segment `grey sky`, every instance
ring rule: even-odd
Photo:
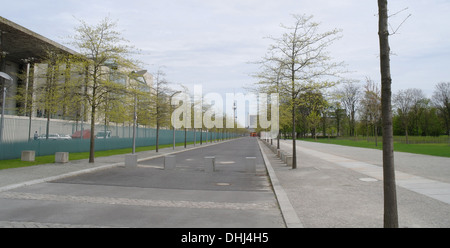
[[[301,14],[314,15],[314,20],[321,23],[324,31],[336,28],[343,30],[343,38],[329,48],[336,61],[343,61],[348,65],[347,69],[354,72],[345,76],[350,78],[363,81],[367,76],[379,83],[377,20],[377,0],[371,0],[221,0],[165,0],[161,1],[119,0],[64,0],[60,1],[44,0],[32,0],[12,1],[0,0],[0,15],[29,29],[63,44],[66,36],[70,35],[78,23],[77,18],[94,24],[106,16],[118,21],[119,27],[125,38],[142,51],[142,55],[137,58],[143,61],[147,70],[153,72],[162,66],[172,84],[203,84],[204,92],[215,91],[230,92],[241,91],[242,86],[252,84],[256,80],[248,75],[258,71],[258,67],[247,62],[259,60],[265,53],[271,41],[262,37],[279,35],[284,31],[280,27],[281,23],[291,25],[293,21],[291,14]],[[450,0],[394,0],[389,2],[391,14],[408,7],[408,9],[391,18],[391,24],[395,29],[409,14],[413,15],[401,27],[398,33],[391,37],[392,63],[393,90],[412,88],[421,88],[430,97],[436,84],[443,81],[450,81]]]

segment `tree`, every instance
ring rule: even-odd
[[[292,141],[293,169],[297,168],[296,143],[296,112],[298,105],[298,96],[303,92],[307,90],[324,88],[332,86],[333,83],[326,81],[322,81],[324,76],[336,76],[337,72],[336,69],[343,64],[332,62],[330,57],[326,50],[330,45],[340,37],[338,36],[339,30],[335,29],[323,33],[319,31],[319,24],[312,21],[313,16],[297,15],[293,15],[294,19],[294,26],[281,26],[288,31],[280,37],[276,38],[270,38],[275,42],[269,47],[269,51],[264,60],[267,63],[272,63],[280,68],[281,77],[285,80],[279,85],[280,95],[288,94],[291,112],[292,132]]]
[[[113,62],[117,67],[124,68],[132,68],[136,65],[127,57],[131,52],[131,47],[125,44],[127,42],[116,29],[117,23],[106,17],[96,25],[90,25],[83,21],[80,21],[80,25],[75,29],[76,35],[72,37],[72,44],[77,48],[80,53],[77,59],[81,63],[84,70],[85,78],[85,98],[90,107],[90,123],[91,129],[89,162],[93,164],[95,155],[95,124],[97,116],[97,111],[108,98],[109,93],[120,94],[124,94],[124,85],[119,84],[111,81],[109,76],[110,71],[106,64]]]
[[[345,115],[345,111],[341,106],[341,102],[339,101],[335,101],[333,100],[330,105],[332,111],[332,115],[334,115],[336,126],[336,136],[338,136],[338,138],[341,134],[342,118],[343,119]]]
[[[159,70],[155,74],[155,85],[154,89],[155,93],[153,95],[154,104],[156,128],[156,152],[160,151],[159,150],[159,132],[161,126],[170,122],[170,117],[171,111],[169,111],[171,104],[171,99],[167,99],[169,98],[170,90],[168,87],[169,82],[164,78],[165,74],[161,69],[157,69]]]
[[[319,125],[320,121],[320,116],[318,112],[314,110],[310,112],[310,113],[306,118],[307,123],[309,128],[311,128],[313,135],[315,140],[317,140],[317,126]]]
[[[347,117],[349,121],[350,130],[349,135],[351,136],[355,136],[355,132],[356,122],[355,117],[357,109],[357,106],[361,96],[361,87],[355,82],[351,81],[347,81],[343,83],[342,88],[336,91],[335,94],[341,101],[346,113]]]
[[[275,63],[267,63],[262,63],[263,70],[258,74],[255,77],[259,78],[258,87],[257,91],[269,94],[272,93],[276,93],[280,94],[280,87],[284,80],[282,72],[283,66],[279,63],[273,64]],[[280,128],[277,138],[277,149],[280,149],[280,140],[281,130]],[[284,94],[282,95],[278,95],[282,98],[290,98]],[[285,93],[287,92],[282,92]]]
[[[390,70],[390,52],[388,24],[388,5],[387,0],[378,0],[379,22],[379,30],[380,60],[381,87],[382,97],[382,110],[383,132],[383,181],[384,203],[384,227],[390,228],[394,228],[398,227],[398,220],[397,203],[394,162],[393,143],[393,131],[392,118],[391,101],[392,93],[391,88],[392,80]]]
[[[418,124],[418,128],[420,131],[420,135],[425,136],[437,136],[441,135],[445,128],[445,125],[441,118],[439,118],[439,113],[438,115],[439,110],[434,106],[431,105],[431,100],[429,99],[424,99],[422,108],[421,113]]]
[[[425,96],[425,95],[422,89],[416,89],[414,90],[413,99],[413,104],[411,114],[411,129],[410,133],[414,135],[421,135],[420,125],[419,124],[428,109],[428,105],[429,101]]]
[[[397,113],[399,116],[403,127],[405,131],[406,143],[409,144],[408,137],[408,131],[412,115],[414,115],[413,110],[417,111],[418,106],[425,97],[423,92],[419,89],[407,89],[405,90],[399,90],[398,93],[394,94],[393,98],[393,102],[397,109]]]
[[[374,129],[375,143],[377,147],[377,141],[378,125],[377,125],[380,119],[381,115],[381,93],[377,84],[374,83],[370,78],[366,78],[366,84],[364,87],[364,94],[360,102],[362,111],[366,118],[368,130],[370,125],[372,125]],[[369,132],[367,129],[367,136],[369,136]]]
[[[444,121],[446,128],[446,133],[450,138],[450,82],[442,82],[438,84],[437,84],[435,88],[435,90],[433,94],[433,102],[436,107],[439,111]]]
[[[319,126],[321,118],[321,114],[323,115],[328,108],[329,104],[322,93],[318,90],[309,90],[299,95],[298,101],[300,109],[299,116],[303,119],[299,121],[304,123],[303,130],[309,132],[311,132],[315,139],[317,138],[317,127]]]
[[[60,81],[60,76],[62,68],[65,67],[65,55],[57,51],[47,48],[44,63],[39,64],[38,69],[39,72],[37,76],[38,77],[37,82],[34,87],[34,91],[36,96],[34,105],[38,108],[38,113],[43,115],[47,118],[46,131],[46,139],[49,139],[50,127],[51,116],[63,109],[59,106],[64,105],[63,97],[64,90],[63,89],[66,84]]]

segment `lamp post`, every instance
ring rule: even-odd
[[[137,115],[137,94],[135,91],[134,98],[134,107],[133,126],[133,135],[132,154],[135,154],[136,142],[136,133]],[[137,82],[141,83],[146,84],[145,80],[144,75],[147,71],[148,70],[142,70],[140,71],[132,71],[130,75],[136,75],[142,77],[144,80],[144,82],[141,82],[135,78],[134,78]]]
[[[175,149],[175,145],[176,141],[175,136],[175,128],[172,122],[172,121],[171,119],[171,123],[173,130],[173,150]],[[170,97],[170,105],[172,108],[172,100],[173,96],[179,93],[181,93],[181,91],[177,91],[173,93]],[[170,111],[173,112],[173,111],[174,110]],[[171,112],[170,114],[172,114]]]
[[[4,115],[6,96],[6,81],[3,86],[3,90],[2,105],[1,117],[0,128],[0,142],[3,142],[3,135],[4,119]],[[12,83],[13,83],[13,79],[7,74],[3,72],[0,72],[0,78],[2,78],[6,80],[8,80]]]

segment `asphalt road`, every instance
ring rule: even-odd
[[[164,170],[163,157],[140,161],[136,168],[121,166],[61,179],[8,190],[0,193],[0,225],[14,227],[186,227],[285,227],[276,199],[271,187],[256,139],[252,138],[244,138],[191,150],[176,154],[177,166],[175,170]],[[204,160],[205,156],[215,156],[216,172],[206,173],[204,169]],[[246,172],[245,167],[246,157],[255,157],[257,170],[254,174]]]

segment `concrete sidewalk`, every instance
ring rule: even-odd
[[[262,141],[262,146],[277,178],[297,216],[291,215],[295,221],[299,220],[304,227],[383,227],[383,187],[382,180],[381,151],[373,149],[367,149],[309,142],[297,141],[297,169],[293,170],[278,158],[267,143]],[[438,157],[405,153],[395,153],[399,220],[400,227],[450,227],[450,209],[449,158]],[[292,141],[281,141],[280,149],[288,153],[292,153]]]

